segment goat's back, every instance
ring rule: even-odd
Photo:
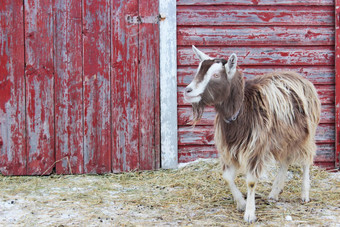
[[[266,75],[258,76],[253,79],[246,81],[246,90],[253,86],[258,90],[267,102],[268,106],[271,111],[279,120],[283,120],[290,124],[294,123],[294,119],[299,113],[306,117],[311,124],[318,125],[320,118],[320,113],[321,109],[319,100],[316,89],[312,83],[297,73],[288,71],[284,72],[274,72]]]

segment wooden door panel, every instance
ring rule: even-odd
[[[153,18],[156,20],[148,20],[151,22],[145,23],[141,23],[139,26],[139,75],[140,79],[139,86],[140,88],[139,97],[140,130],[139,134],[140,148],[139,146],[140,154],[140,169],[152,169],[159,168],[160,163],[159,144],[159,135],[157,134],[159,127],[159,79],[159,34],[157,14],[155,13],[158,9],[158,0],[139,0],[139,14],[143,22],[143,18]]]
[[[26,82],[26,112],[27,152],[27,174],[31,175],[50,174],[55,160],[54,149],[54,80],[53,45],[53,0],[25,0],[25,56],[26,66],[25,70]]]
[[[82,43],[82,8],[81,1],[75,0],[56,0],[55,3],[54,39],[55,47],[54,53],[55,69],[55,120],[56,142],[56,172],[59,174],[79,174],[84,172],[83,145],[83,100],[82,93],[83,83],[82,66],[83,62],[82,55],[83,48]]]
[[[139,169],[139,108],[139,98],[138,94],[139,90],[138,61],[138,48],[139,28],[138,24],[130,23],[126,20],[128,16],[138,16],[138,0],[133,0],[127,1],[122,0],[118,1],[114,1],[112,23],[112,62],[111,83],[112,127],[113,131],[112,144],[112,168],[113,172],[128,171]]]
[[[24,37],[23,10],[23,3],[18,1],[6,0],[1,2],[0,7],[0,98],[0,173],[7,175],[26,175],[26,154],[25,131],[25,96],[24,57]]]
[[[83,67],[84,79],[83,83],[84,105],[84,169],[85,173],[105,173],[111,171],[111,163],[110,159],[111,151],[111,146],[110,142],[111,138],[110,111],[110,18],[110,0],[101,0],[99,1],[83,1]]]

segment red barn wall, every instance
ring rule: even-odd
[[[213,122],[215,114],[213,108],[207,107],[202,119],[194,128],[189,124],[191,117],[191,108],[183,99],[182,91],[186,85],[190,83],[197,69],[198,61],[191,49],[191,45],[195,45],[204,52],[214,57],[228,58],[231,53],[236,53],[238,57],[240,66],[247,78],[275,70],[290,70],[298,72],[315,84],[322,103],[322,113],[321,122],[317,130],[316,138],[318,150],[315,159],[315,164],[329,168],[334,168],[335,162],[335,77],[334,54],[335,37],[334,26],[334,2],[330,0],[313,1],[283,0],[279,1],[259,0],[224,1],[220,0],[177,0],[178,80],[178,148],[179,162],[187,162],[200,158],[217,157],[213,139]]]

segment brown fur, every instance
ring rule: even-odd
[[[231,164],[245,172],[249,172],[258,177],[262,172],[267,162],[274,159],[279,162],[289,164],[296,162],[300,163],[311,164],[316,148],[314,139],[316,128],[319,122],[320,114],[320,102],[313,84],[296,73],[292,72],[276,72],[245,81],[241,73],[237,70],[235,76],[229,81],[225,73],[217,80],[212,79],[207,86],[200,102],[193,105],[194,120],[197,121],[201,118],[205,105],[214,105],[217,113],[215,121],[215,141],[223,166]],[[234,115],[239,109],[239,113],[235,121],[228,123],[224,121]],[[205,67],[214,62],[209,62]]]

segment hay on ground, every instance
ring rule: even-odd
[[[0,177],[0,224],[12,223],[33,225],[37,224],[70,226],[82,224],[95,225],[139,225],[143,226],[154,225],[233,225],[238,226],[243,224],[243,213],[237,211],[226,182],[222,179],[221,168],[216,160],[196,162],[176,170],[165,170],[125,173],[121,174],[64,176],[53,175],[46,177]],[[300,199],[301,185],[301,170],[297,167],[290,167],[284,190],[277,202],[268,201],[266,197],[269,193],[274,176],[277,169],[273,167],[259,183],[256,190],[257,225],[284,225],[288,224],[303,225],[334,225],[340,222],[340,180],[339,173],[329,173],[317,167],[313,167],[311,173],[311,202],[303,204]],[[246,195],[246,188],[244,178],[240,176],[235,180],[242,193]]]

